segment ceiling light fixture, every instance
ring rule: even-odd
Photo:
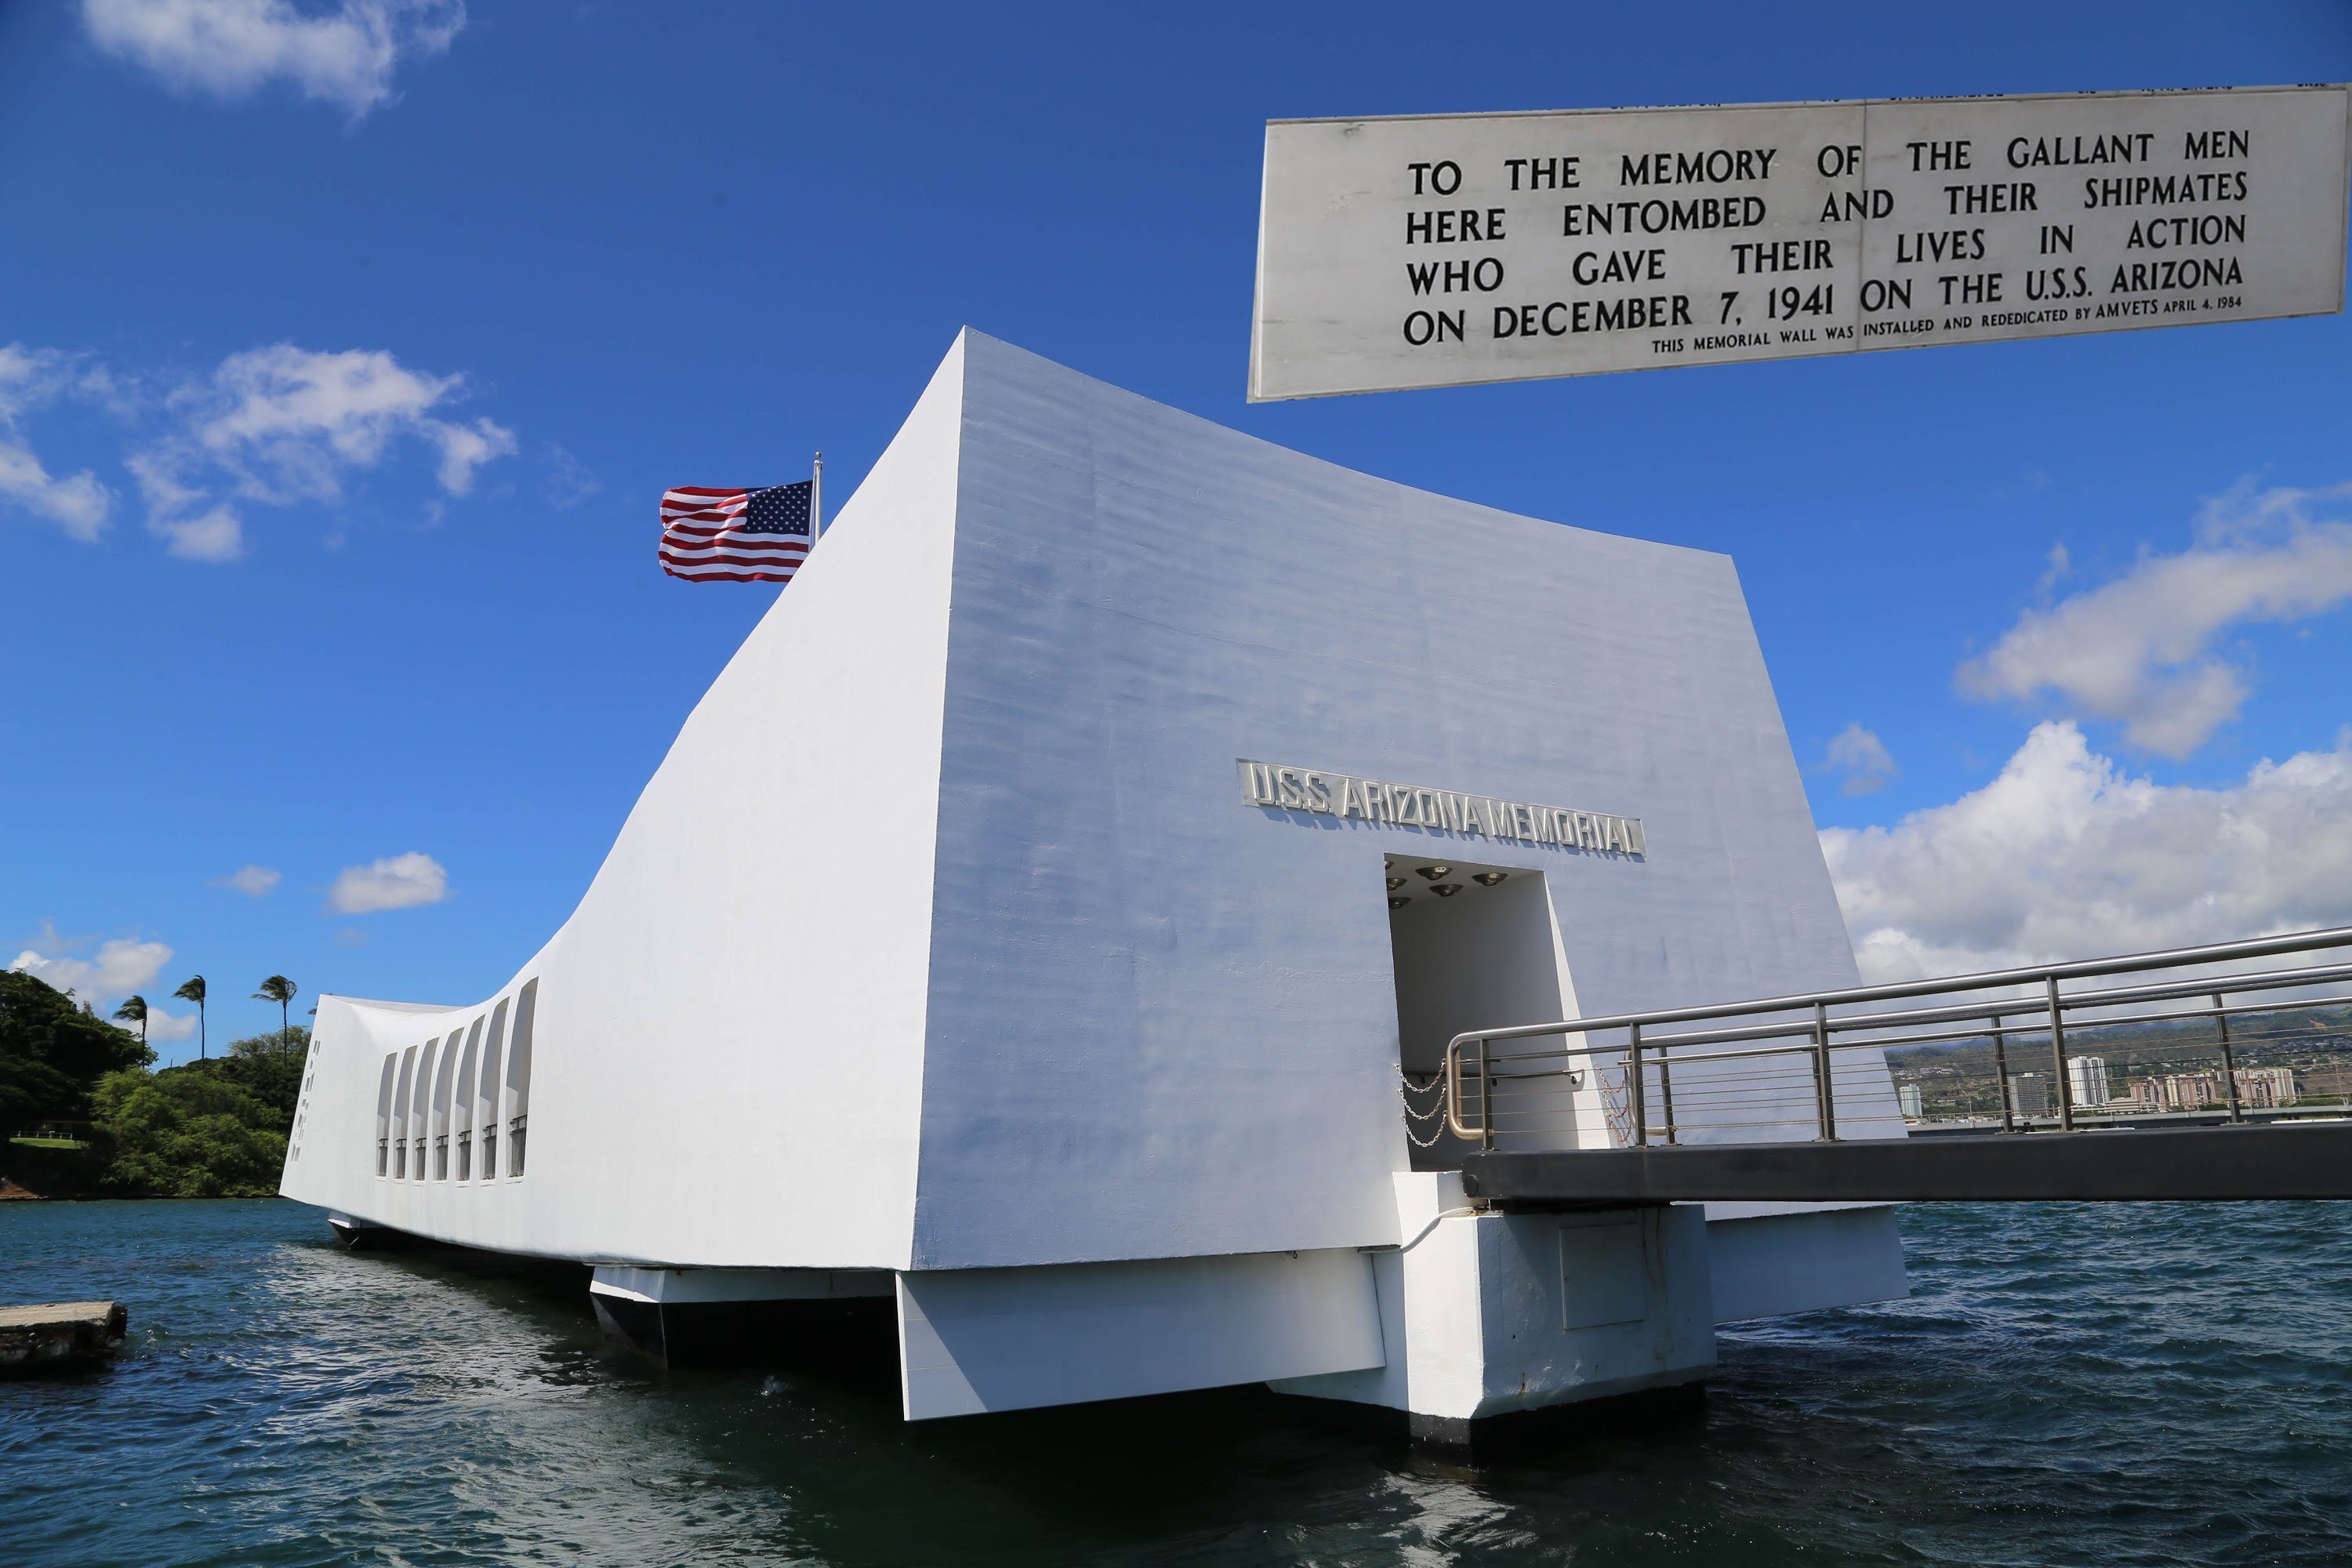
[[[1473,874],[1473,879],[1484,887],[1492,888],[1506,879],[1507,873],[1496,871],[1488,871]]]
[[[1386,879],[1386,885],[1389,891],[1393,892],[1406,885],[1407,879],[1401,876],[1392,876]]]
[[[1430,890],[1441,898],[1450,897],[1463,889],[1459,884],[1443,883],[1435,886]]]
[[[1392,910],[1403,908],[1412,901],[1409,898],[1402,897],[1392,897],[1388,900],[1389,906]]]
[[[1452,873],[1453,869],[1449,865],[1442,865],[1423,866],[1417,868],[1417,873],[1425,879],[1433,882]]]

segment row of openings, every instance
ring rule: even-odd
[[[537,982],[524,984],[514,1000],[511,1040],[508,1038],[509,1002],[500,998],[489,1014],[444,1037],[385,1055],[377,1107],[376,1174],[394,1179],[465,1181],[497,1178],[500,1173],[500,1131],[505,1131],[505,1175],[524,1175]]]

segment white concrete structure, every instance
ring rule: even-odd
[[[572,918],[495,997],[461,1008],[325,998],[282,1190],[361,1223],[487,1248],[595,1262],[605,1303],[894,1294],[910,1417],[1264,1380],[1451,1421],[1704,1374],[1716,1320],[1900,1294],[1902,1264],[1886,1210],[1677,1213],[1563,1223],[1468,1213],[1444,1171],[1414,1171],[1398,1083],[1458,1028],[1854,984],[1854,963],[1731,563],[1427,495],[1274,447],[967,332],[807,564],[697,706]],[[1427,787],[1350,793],[1349,815],[1254,805],[1235,784],[1256,758]],[[1615,1137],[1597,1098],[1564,1111],[1563,1139]],[[1840,1120],[1899,1124],[1892,1092]],[[1770,1239],[1785,1226],[1805,1265],[1782,1268]]]

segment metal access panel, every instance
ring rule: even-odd
[[[1567,1224],[1559,1229],[1563,1308],[1562,1329],[1569,1331],[1641,1321],[1650,1313],[1650,1281],[1655,1271],[1648,1255],[1644,1220],[1640,1218],[1596,1224]]]
[[[2347,186],[2347,89],[2334,86],[1270,121],[1266,138],[1249,395],[1265,400],[2336,312],[2344,302]]]

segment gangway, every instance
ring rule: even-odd
[[[2352,927],[2032,968],[1465,1032],[1448,1043],[1440,1087],[1445,1128],[1468,1146],[1459,1157],[1467,1194],[1503,1207],[1550,1208],[1703,1200],[1863,1201],[2352,1198]],[[1605,1143],[1563,1105],[1590,1084],[1609,1106]]]

